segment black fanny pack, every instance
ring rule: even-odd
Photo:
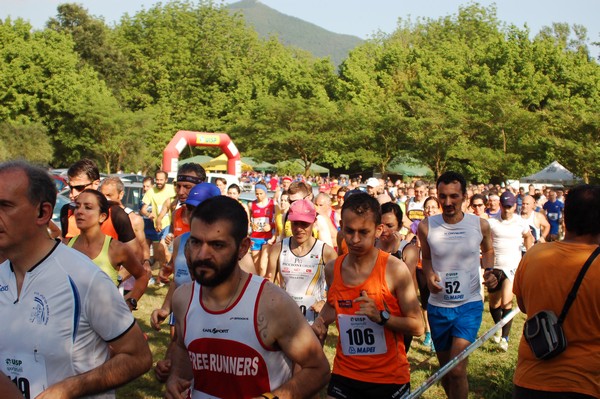
[[[567,346],[567,342],[561,325],[558,321],[558,319],[554,312],[549,310],[545,310],[537,313],[525,322],[523,333],[525,338],[536,358],[543,360],[552,358],[563,352]]]

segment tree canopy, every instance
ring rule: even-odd
[[[19,157],[62,167],[83,156],[95,158],[108,173],[119,169],[148,171],[160,167],[162,151],[177,130],[228,132],[244,155],[272,163],[301,158],[307,172],[313,162],[348,171],[385,173],[396,159],[408,156],[427,165],[437,175],[450,168],[461,172],[474,181],[504,180],[529,174],[555,159],[586,180],[595,179],[600,169],[600,67],[589,55],[587,33],[582,26],[555,23],[532,36],[527,27],[510,26],[498,20],[495,7],[470,4],[459,8],[456,14],[436,19],[399,20],[396,30],[389,34],[379,33],[355,48],[337,70],[329,60],[317,58],[303,50],[286,47],[275,38],[261,39],[239,16],[212,2],[171,1],[125,16],[112,27],[77,4],[62,4],[43,30],[34,30],[23,19],[0,21],[0,160]]]

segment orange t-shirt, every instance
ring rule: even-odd
[[[557,392],[575,392],[600,397],[600,304],[600,256],[592,264],[586,274],[563,324],[567,347],[564,352],[549,360],[537,360],[522,335],[519,345],[518,359],[513,382],[520,387],[538,390]],[[558,317],[581,268],[597,245],[556,242],[536,244],[529,250],[521,261],[515,275],[513,290],[516,296],[521,299],[529,317],[542,310],[552,310]]]
[[[173,237],[177,237],[181,235],[190,231],[190,227],[188,223],[184,220],[183,215],[185,207],[181,206],[182,207],[177,208],[173,215]]]
[[[116,240],[120,239],[119,238],[112,221],[112,217],[111,208],[109,208],[108,216],[104,223],[100,225],[102,232],[106,235],[111,237]],[[80,231],[76,224],[74,212],[73,214],[70,210],[70,214],[68,218],[68,231],[64,238],[72,238],[80,234]]]
[[[368,296],[375,299],[378,309],[383,310],[385,306],[390,314],[396,316],[402,316],[397,298],[390,292],[385,278],[387,262],[390,254],[380,251],[371,274],[362,284],[355,286],[348,286],[344,284],[341,273],[342,264],[347,255],[343,255],[337,258],[334,265],[334,278],[327,295],[327,302],[335,308],[337,316],[336,323],[339,333],[333,369],[334,374],[365,382],[389,384],[407,384],[410,380],[410,372],[402,335],[382,326],[375,325],[369,320],[365,322],[356,319],[365,318],[361,315],[353,316],[359,309],[359,303],[353,301],[365,290]],[[383,328],[383,338],[379,340],[373,337],[373,331],[376,336],[379,328]],[[378,350],[379,354],[369,354]]]

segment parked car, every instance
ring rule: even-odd
[[[60,226],[60,211],[64,205],[70,203],[70,200],[68,196],[68,192],[67,191],[67,196],[60,194],[57,195],[57,197],[52,216],[52,221],[58,226]]]
[[[51,176],[53,179],[56,187],[59,192],[63,190],[68,185],[66,179],[61,176],[57,175],[51,175]]]
[[[115,174],[112,174],[109,176],[114,177],[119,177],[123,182],[127,181],[134,182],[138,182],[142,183],[144,179],[146,176],[140,174],[128,173],[119,173]]]
[[[141,201],[144,195],[143,188],[143,183],[139,182],[135,182],[123,181],[124,185],[124,195],[122,201],[125,207],[130,208],[136,212],[139,212],[141,205]]]

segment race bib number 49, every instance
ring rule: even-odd
[[[41,355],[35,355],[21,354],[15,355],[2,353],[0,360],[0,370],[9,377],[22,393],[25,399],[33,399],[47,388],[47,382],[45,362]]]
[[[387,349],[385,338],[384,327],[373,322],[366,316],[362,315],[343,315],[338,315],[338,320],[340,339],[343,353],[348,356],[369,355],[374,355],[386,353]]]

